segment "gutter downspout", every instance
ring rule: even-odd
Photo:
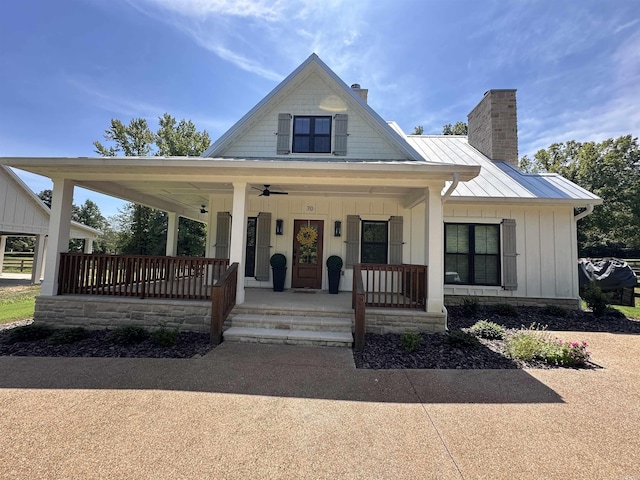
[[[454,171],[452,178],[452,182],[448,189],[442,196],[442,203],[444,204],[448,199],[457,187],[459,182],[459,173]],[[445,306],[443,304],[443,312],[445,315],[445,331],[447,332],[449,331],[448,324],[448,312]]]
[[[594,204],[589,204],[586,209],[585,211],[581,212],[578,214],[574,215],[574,219],[576,222],[589,215],[593,212],[594,208]]]
[[[452,183],[447,190],[442,196],[442,202],[445,203],[451,195],[455,189],[456,189],[459,182],[459,173],[454,171],[452,179]]]

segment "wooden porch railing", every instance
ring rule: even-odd
[[[366,307],[372,307],[426,310],[427,300],[427,267],[422,265],[354,264],[352,295],[352,307],[355,311],[355,329],[354,350],[361,350],[364,346],[364,336],[366,324]]]
[[[228,259],[217,259],[198,257],[178,257],[88,254],[76,253],[61,253],[58,281],[58,294],[78,294],[120,296],[144,298],[160,298],[206,300],[210,300],[210,290],[218,278],[222,277],[229,263]]]
[[[365,302],[367,307],[395,308],[406,309],[418,309],[425,310],[427,303],[427,267],[423,265],[416,265],[358,264],[358,269],[354,269],[354,278],[358,270],[363,282],[363,288],[366,294]]]
[[[211,317],[210,342],[214,345],[219,345],[222,341],[222,329],[224,322],[236,303],[238,262],[232,264],[214,286],[211,293],[212,304]]]

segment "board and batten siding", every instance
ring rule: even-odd
[[[514,219],[516,223],[516,240],[518,288],[510,292],[499,287],[467,286],[445,285],[445,295],[464,295],[548,298],[577,298],[578,293],[577,276],[577,255],[576,230],[572,207],[560,206],[474,206],[445,204],[444,217],[445,223],[489,223],[498,224],[504,219]]]
[[[49,218],[44,208],[40,205],[3,170],[5,169],[0,169],[0,230],[7,233],[28,234],[48,234]]]
[[[280,157],[292,160],[298,158],[319,157],[334,157],[330,154],[295,154],[277,155],[277,138],[279,114],[310,115],[333,116],[337,113],[348,115],[348,132],[347,153],[345,157],[339,157],[379,160],[391,160],[404,158],[384,140],[380,138],[377,132],[365,121],[350,108],[345,100],[343,91],[333,89],[318,74],[311,74],[304,82],[289,93],[285,99],[278,104],[221,154],[221,156],[241,158],[248,157]],[[346,110],[338,112],[320,109],[322,102],[346,106]],[[335,122],[332,122],[332,150],[335,146]],[[292,119],[290,128],[294,128]]]
[[[272,224],[270,235],[271,241],[270,255],[281,252],[287,259],[287,274],[285,287],[289,288],[291,281],[292,241],[292,231],[295,219],[324,220],[323,253],[323,289],[328,289],[328,281],[324,263],[329,255],[338,255],[345,260],[346,256],[346,225],[347,215],[359,215],[361,219],[388,221],[393,216],[403,216],[405,220],[402,225],[404,238],[409,240],[411,229],[409,220],[410,211],[403,208],[401,202],[394,198],[375,198],[371,199],[357,198],[331,198],[316,196],[303,197],[291,196],[258,197],[250,194],[247,206],[247,217],[255,217],[261,212],[270,212]],[[208,231],[210,241],[216,239],[215,220],[218,209],[222,207],[226,211],[232,211],[232,195],[211,197],[209,207],[214,216]],[[352,284],[352,269],[343,267],[344,274],[340,281],[340,291],[350,291]],[[248,277],[245,281],[246,287],[271,287],[271,278],[267,281],[260,281]],[[409,263],[410,253],[410,243],[405,240],[403,251],[403,263]],[[334,223],[337,219],[342,222],[342,237],[334,237]],[[275,235],[275,222],[278,218],[283,220],[283,235]],[[215,248],[210,247],[207,251],[215,253]]]

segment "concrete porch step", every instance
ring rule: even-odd
[[[284,314],[280,315],[240,313],[231,317],[230,326],[235,327],[267,329],[288,330],[323,331],[351,333],[352,329],[351,317],[336,317],[304,315],[288,315]]]
[[[298,345],[341,347],[351,348],[353,343],[353,337],[351,333],[331,331],[298,330],[267,328],[255,328],[232,326],[224,332],[224,340],[231,342],[242,342]]]

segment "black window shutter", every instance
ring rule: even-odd
[[[229,212],[218,212],[217,217],[216,238],[216,242],[215,246],[216,250],[215,257],[222,259],[229,258],[230,231],[231,223],[231,216]]]
[[[290,154],[291,152],[290,132],[291,124],[291,114],[287,113],[280,113],[278,116],[277,146],[277,154]]]
[[[261,281],[269,281],[270,275],[270,247],[271,235],[271,212],[260,212],[257,217],[256,234],[256,249],[255,272],[255,279]]]
[[[347,156],[347,142],[348,134],[347,130],[348,124],[348,114],[335,114],[335,142],[333,154],[337,156]]]
[[[345,263],[346,267],[353,267],[354,264],[359,263],[360,222],[360,217],[356,215],[347,215],[346,242],[346,259]]]
[[[514,219],[503,219],[502,224],[503,248],[503,255],[502,253],[504,278],[503,279],[503,288],[506,290],[517,290],[517,264],[516,241],[516,223]]]
[[[403,242],[403,216],[392,216],[389,221],[389,259],[388,263],[398,265],[402,264]]]

